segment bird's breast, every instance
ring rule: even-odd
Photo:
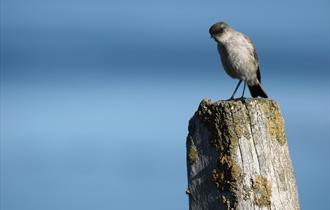
[[[251,47],[249,43],[245,43],[244,40],[232,40],[224,45],[220,45],[218,48],[223,66],[227,74],[234,78],[246,80],[252,77],[255,77],[258,68],[258,64],[256,60],[253,55],[253,46]]]

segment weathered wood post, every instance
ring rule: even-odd
[[[209,100],[203,100],[195,114],[189,122],[189,133],[187,139],[187,158],[188,180],[189,210],[212,210],[231,209],[252,210],[261,209],[294,210],[299,209],[298,195],[295,178],[287,145],[283,120],[279,107],[275,101],[268,99],[244,99],[240,100],[218,101],[213,103]]]

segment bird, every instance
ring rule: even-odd
[[[269,98],[266,92],[261,85],[261,78],[259,64],[259,60],[256,51],[256,49],[251,39],[246,35],[235,30],[225,22],[221,21],[214,24],[209,28],[209,32],[211,36],[217,44],[218,53],[220,54],[220,58],[224,69],[227,74],[231,77],[239,80],[239,81],[232,95],[229,100],[234,99],[235,94],[241,83],[244,82],[243,92],[241,98],[244,98],[244,94],[246,86],[247,85],[253,98],[257,98],[259,96],[263,98]]]

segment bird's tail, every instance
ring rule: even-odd
[[[255,98],[259,96],[264,98],[268,98],[267,94],[266,93],[262,87],[260,83],[257,83],[257,84],[249,86],[248,87],[253,98]]]

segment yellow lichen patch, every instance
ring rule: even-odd
[[[241,170],[239,166],[235,160],[230,156],[226,155],[223,156],[219,158],[220,165],[225,166],[228,170],[230,174],[230,178],[232,181],[236,181],[240,178],[241,174]]]
[[[191,142],[188,154],[188,159],[190,164],[193,164],[198,158],[198,152],[196,147],[193,143],[193,141],[191,141],[192,143]]]
[[[229,155],[225,155],[219,158],[219,166],[218,168],[213,170],[212,176],[212,180],[213,182],[220,191],[233,192],[234,194],[238,188],[238,183],[241,178],[241,170],[239,166],[235,160],[230,156]]]
[[[241,138],[243,136],[247,139],[249,139],[251,137],[248,125],[250,123],[246,123],[249,121],[248,116],[245,109],[242,109],[242,107],[244,107],[242,102],[241,101],[237,101],[231,108],[231,111],[232,119],[231,123],[230,123],[233,130],[233,131],[237,137],[237,138]]]
[[[229,200],[226,196],[222,196],[222,202],[227,208],[227,210],[231,210],[232,208],[231,207],[231,203],[230,198]]]
[[[254,200],[256,205],[261,206],[269,206],[271,203],[272,188],[271,184],[265,177],[261,176],[256,176],[256,177],[253,184]]]
[[[278,106],[275,102],[270,101],[267,103],[263,103],[261,106],[265,116],[268,118],[267,123],[267,130],[270,136],[283,146],[286,142],[285,130],[283,118],[282,118],[279,107]]]
[[[222,140],[216,145],[222,152],[225,148],[235,152],[238,145],[238,140],[243,137],[247,139],[251,138],[249,124],[248,122],[249,120],[245,109],[242,109],[242,101],[230,101],[230,102],[222,103],[221,107],[220,105],[215,105],[214,111],[216,125],[214,126],[220,135],[218,139]],[[222,131],[222,136],[220,132],[220,131]]]
[[[212,180],[214,184],[215,184],[217,188],[223,191],[224,190],[225,176],[223,172],[219,170],[215,169],[214,169],[212,173]]]
[[[210,109],[210,106],[212,106],[212,103],[210,99],[203,99],[200,104],[198,109],[197,114],[201,120],[205,123],[209,122],[210,121],[212,117],[212,113]]]

